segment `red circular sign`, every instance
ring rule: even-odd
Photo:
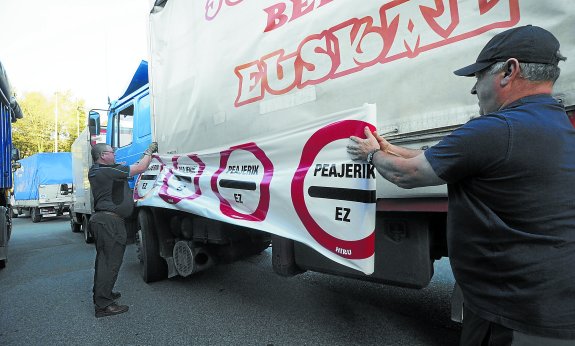
[[[220,200],[220,210],[223,214],[236,219],[251,221],[261,221],[265,220],[269,209],[270,199],[270,192],[269,187],[273,174],[274,167],[272,163],[263,151],[254,142],[248,143],[232,147],[225,151],[221,152],[219,169],[214,174],[211,179],[211,186],[213,191]],[[261,162],[264,169],[263,179],[260,183],[260,193],[259,202],[254,212],[250,214],[241,213],[233,209],[229,201],[220,194],[218,187],[218,177],[226,168],[231,153],[237,150],[244,150],[250,152]]]
[[[168,203],[172,204],[176,204],[183,200],[193,200],[201,195],[201,192],[199,184],[199,180],[205,168],[204,162],[195,154],[191,154],[186,156],[198,164],[199,168],[193,179],[195,191],[192,195],[184,197],[175,196],[171,195],[168,191],[168,181],[174,174],[173,169],[178,170],[178,160],[181,156],[174,156],[172,159],[173,168],[170,168],[168,172],[165,176],[162,185],[158,194],[160,198]]]
[[[134,189],[133,196],[134,200],[138,200],[144,198],[142,197],[144,196],[139,194],[139,185],[143,175],[145,175],[146,172],[143,173],[138,175],[138,177],[135,183],[135,187]],[[152,156],[151,160],[156,159],[157,159],[160,165],[158,172],[158,173],[162,171],[164,164],[160,158],[160,157],[156,155],[152,155]],[[154,164],[152,163],[151,162],[150,167]]]
[[[365,259],[373,255],[375,250],[375,239],[374,230],[366,237],[362,239],[350,241],[339,239],[326,232],[316,221],[310,213],[306,204],[304,196],[304,182],[306,175],[320,151],[327,145],[337,140],[348,138],[351,136],[364,137],[364,127],[369,127],[370,131],[375,131],[375,127],[368,123],[357,120],[346,120],[333,123],[315,132],[306,143],[302,151],[302,156],[291,185],[291,195],[293,204],[296,212],[309,233],[316,241],[330,251],[342,257],[350,259]],[[344,254],[336,249],[341,249],[352,250]]]

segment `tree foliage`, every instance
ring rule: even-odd
[[[39,92],[33,92],[25,93],[23,97],[17,100],[24,114],[24,118],[13,124],[13,139],[14,147],[19,149],[23,158],[41,152],[55,152],[55,135],[58,134],[57,147],[57,152],[70,151],[72,143],[86,126],[87,118],[84,109],[84,100],[77,100],[70,91],[54,93],[49,99]],[[55,126],[57,117],[57,128]]]

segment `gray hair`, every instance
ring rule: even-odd
[[[560,68],[555,64],[531,63],[525,63],[519,62],[520,70],[520,76],[525,79],[533,82],[544,81],[550,81],[554,83],[559,78],[560,72]],[[497,62],[485,69],[485,73],[492,75],[504,71],[507,65],[506,62]],[[567,59],[558,50],[556,54],[557,61],[564,61]]]
[[[94,162],[98,160],[101,156],[103,152],[107,150],[108,146],[108,144],[104,143],[100,143],[93,145],[91,151],[92,158]]]

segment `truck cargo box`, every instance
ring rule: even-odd
[[[21,166],[14,174],[14,193],[15,207],[19,215],[25,213],[30,213],[34,222],[38,222],[43,214],[52,214],[61,215],[64,211],[68,211],[72,198],[71,194],[73,185],[72,172],[72,161],[70,152],[62,152],[58,153],[39,153],[26,158],[19,161]]]
[[[40,185],[46,185],[65,184],[71,187],[72,183],[72,161],[70,152],[61,152],[59,153],[39,153],[26,158],[19,161],[21,166],[15,173],[14,178],[15,182],[14,197],[16,201],[23,200],[37,200],[43,198],[40,194]]]

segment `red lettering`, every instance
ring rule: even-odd
[[[205,16],[206,20],[210,21],[212,20],[218,15],[224,4],[229,7],[234,6],[240,4],[243,0],[208,0],[206,1],[205,10]]]
[[[335,79],[355,73],[377,64],[384,64],[400,59],[411,59],[424,52],[477,36],[489,30],[511,27],[517,24],[520,18],[518,0],[478,0],[481,6],[474,11],[466,14],[466,18],[477,16],[477,26],[463,32],[459,25],[460,21],[458,2],[454,0],[435,0],[436,7],[419,6],[417,2],[403,1],[389,2],[379,8],[379,18],[368,16],[361,18],[352,18],[318,34],[312,34],[302,40],[296,51],[288,54],[282,48],[259,59],[236,67],[234,71],[239,80],[238,94],[233,105],[238,107],[264,99],[266,93],[276,95],[286,94],[294,89],[322,83],[330,79]],[[275,29],[294,19],[310,12],[316,2],[305,0],[290,0],[294,7],[291,18],[285,14],[286,6],[283,2],[265,9],[269,16],[266,31]],[[319,7],[334,0],[324,0],[319,3]],[[501,18],[501,13],[506,13],[506,18]]]
[[[288,17],[284,13],[286,9],[285,3],[279,3],[263,9],[267,14],[267,24],[264,32],[268,32],[284,25],[288,21]]]
[[[217,15],[221,9],[223,1],[224,0],[207,0],[205,7],[205,17],[208,21],[214,19]]]
[[[235,102],[236,107],[262,99],[264,90],[261,81],[264,76],[262,67],[260,63],[257,61],[236,67],[234,71],[240,81],[239,85],[238,96]]]
[[[292,16],[290,20],[291,21],[292,21],[312,11],[314,5],[314,1],[312,0],[310,4],[309,5],[307,0],[289,0],[293,3],[292,12]]]
[[[291,3],[291,12],[286,13],[287,7],[286,2],[280,2],[264,9],[267,14],[267,24],[264,32],[268,32],[282,26],[311,12],[314,8],[316,1],[312,0],[311,1],[305,0],[289,0]],[[317,6],[318,8],[332,2],[334,0],[321,0]]]
[[[318,84],[329,79],[332,73],[335,68],[334,61],[337,61],[334,57],[334,52],[330,50],[330,46],[331,39],[327,39],[324,35],[312,35],[305,39],[300,46],[298,50],[299,54],[298,63],[296,67],[297,75],[300,75],[299,83],[300,87],[304,87],[307,85]]]
[[[266,77],[264,88],[268,93],[275,95],[280,95],[285,93],[294,88],[296,84],[294,67],[297,56],[298,55],[294,54],[288,56],[284,56],[284,51],[281,50],[265,56],[261,60]]]

